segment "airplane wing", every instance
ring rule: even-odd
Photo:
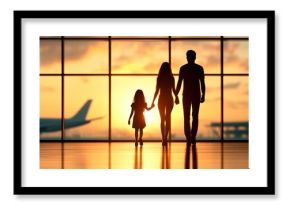
[[[100,116],[102,117],[98,117],[87,120],[89,121],[100,120],[105,118],[105,116]]]

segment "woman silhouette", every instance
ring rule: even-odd
[[[161,127],[162,141],[162,145],[167,145],[167,139],[171,126],[171,112],[173,108],[173,101],[172,92],[174,93],[176,100],[174,101],[179,102],[177,94],[176,96],[175,86],[175,82],[170,66],[168,62],[165,62],[161,65],[157,79],[156,88],[154,96],[151,107],[154,106],[154,102],[160,90],[160,93],[158,101],[158,107],[160,115],[161,120],[160,129]]]

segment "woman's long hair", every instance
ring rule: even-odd
[[[138,89],[135,93],[134,98],[134,102],[137,106],[140,105],[144,105],[145,103],[145,98],[144,94],[142,90]]]
[[[168,62],[163,62],[161,66],[158,74],[157,81],[158,82],[162,84],[170,84],[172,83],[174,79],[171,68]]]

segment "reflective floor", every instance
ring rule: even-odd
[[[186,143],[180,142],[175,142],[169,143],[167,147],[163,147],[160,142],[144,142],[143,147],[135,147],[133,142],[68,142],[62,143],[52,142],[40,142],[40,168],[45,169],[248,169],[248,142],[197,142],[195,146],[186,146]]]

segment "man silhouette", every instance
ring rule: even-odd
[[[204,72],[203,67],[195,63],[196,57],[196,53],[192,50],[188,50],[186,54],[188,63],[182,66],[181,67],[179,73],[179,77],[176,90],[176,95],[178,95],[181,87],[182,81],[184,82],[183,95],[183,100],[184,122],[184,133],[186,137],[188,143],[195,143],[196,136],[198,128],[198,121],[199,107],[201,102],[202,104],[205,100],[205,89]],[[190,110],[192,107],[192,127],[190,130]],[[177,105],[179,103],[179,99],[177,97],[175,101]]]

